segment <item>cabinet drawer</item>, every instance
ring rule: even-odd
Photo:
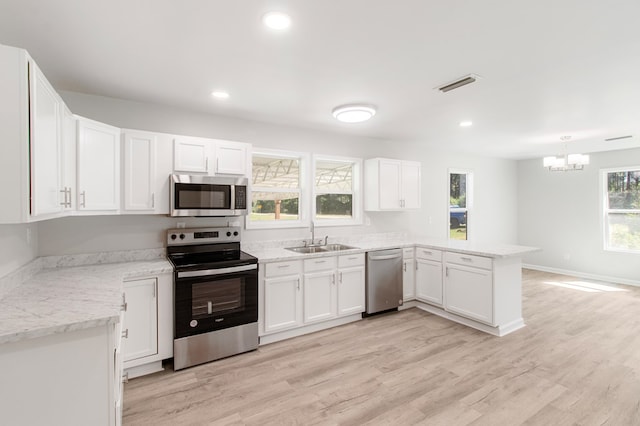
[[[417,247],[415,251],[416,251],[416,258],[420,259],[431,260],[441,262],[442,260],[442,250],[433,249],[429,248]]]
[[[490,270],[492,269],[492,259],[487,257],[478,256],[451,252],[446,252],[446,262],[451,263],[475,267]]]
[[[304,271],[305,273],[324,270],[335,269],[337,265],[337,260],[336,256],[330,256],[328,257],[324,257],[309,259],[304,260]]]
[[[365,265],[365,253],[356,253],[358,254],[345,255],[339,256],[338,261],[338,267],[340,268],[347,267]]]
[[[284,276],[288,275],[299,274],[302,272],[302,261],[288,261],[286,262],[278,262],[268,263],[264,264],[265,276],[266,278],[273,277]]]
[[[408,247],[410,248],[404,248],[403,251],[403,258],[406,259],[413,258],[414,256],[414,248],[412,247]]]

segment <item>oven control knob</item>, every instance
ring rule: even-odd
[[[236,236],[238,236],[238,231],[234,231],[233,235]]]
[[[225,234],[229,237],[231,236],[231,232],[229,231]]]
[[[182,241],[185,237],[185,234],[180,234],[179,237]]]
[[[191,320],[190,323],[190,327],[194,328],[198,325],[198,321],[196,320]]]
[[[171,234],[170,238],[172,239],[170,240],[175,240],[177,238],[176,234]]]

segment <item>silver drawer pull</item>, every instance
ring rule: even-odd
[[[279,265],[276,267],[281,268],[287,268],[291,266],[292,265]]]
[[[122,332],[122,338],[128,338],[128,328],[123,331]]]
[[[466,257],[461,257],[461,260],[469,262],[472,262],[473,260],[472,258]]]
[[[315,261],[316,264],[325,263],[326,263],[326,260],[319,260]]]
[[[359,258],[355,256],[353,257],[348,257],[348,260],[356,260]]]
[[[432,255],[434,253],[430,251],[423,250],[423,253],[428,255]]]

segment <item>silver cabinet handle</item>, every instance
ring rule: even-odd
[[[297,290],[300,290],[300,280],[298,277],[297,282]]]
[[[339,274],[339,282],[342,283],[343,281],[343,274],[341,271]]]
[[[208,172],[209,166],[209,159],[207,156],[205,159],[205,171]]]
[[[81,207],[86,207],[86,191],[82,191],[80,194],[81,198],[82,196]]]
[[[155,208],[155,193],[152,193],[151,196],[151,207],[154,208]]]
[[[129,381],[129,373],[127,372],[122,375],[122,382],[124,383],[128,383]]]
[[[216,168],[215,172],[218,173],[219,171],[219,158],[216,158]]]
[[[288,265],[279,265],[276,267],[281,268],[287,268],[291,266],[287,264]]]
[[[335,274],[332,274],[332,285],[335,285],[336,281],[336,277]]]
[[[448,277],[449,275],[449,269],[447,266],[445,269],[445,276]]]
[[[64,194],[64,201],[60,203],[61,206],[66,207],[67,207],[68,202],[67,201],[67,191],[66,186],[64,189],[59,191],[60,192]]]
[[[403,271],[406,272],[407,270],[407,263],[405,262],[403,262]]]
[[[128,305],[126,301],[126,296],[123,292],[122,298],[121,311],[127,311],[127,307]]]
[[[326,260],[318,260],[314,262],[317,264],[326,263]]]
[[[473,260],[472,258],[466,257],[461,257],[461,260],[468,262],[472,262]]]
[[[128,329],[129,328],[125,329],[122,333],[122,338],[128,338]]]

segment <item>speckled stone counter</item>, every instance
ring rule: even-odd
[[[155,250],[150,253],[141,253],[121,252],[121,255],[103,253],[91,255],[69,256],[58,256],[33,260],[36,265],[25,265],[24,269],[28,271],[30,276],[23,282],[6,287],[6,292],[0,295],[0,344],[87,328],[95,327],[119,320],[120,315],[124,280],[173,272],[172,266],[164,257],[164,250]],[[16,271],[19,277],[25,276],[25,271]],[[83,264],[87,262],[104,262],[100,264]],[[83,266],[60,267],[62,265],[81,265]]]
[[[328,243],[342,243],[356,248],[345,251],[331,251],[309,254],[297,253],[286,249],[285,247],[302,246],[301,240],[289,241],[254,242],[247,244],[243,244],[243,250],[258,258],[261,263],[328,256],[344,253],[358,253],[393,248],[420,247],[436,249],[494,258],[519,257],[527,253],[538,251],[538,248],[514,245],[496,244],[480,244],[467,241],[449,240],[438,240],[421,237],[413,237],[395,234],[383,234],[377,238],[376,235],[359,238],[355,236],[347,239],[330,239]]]

